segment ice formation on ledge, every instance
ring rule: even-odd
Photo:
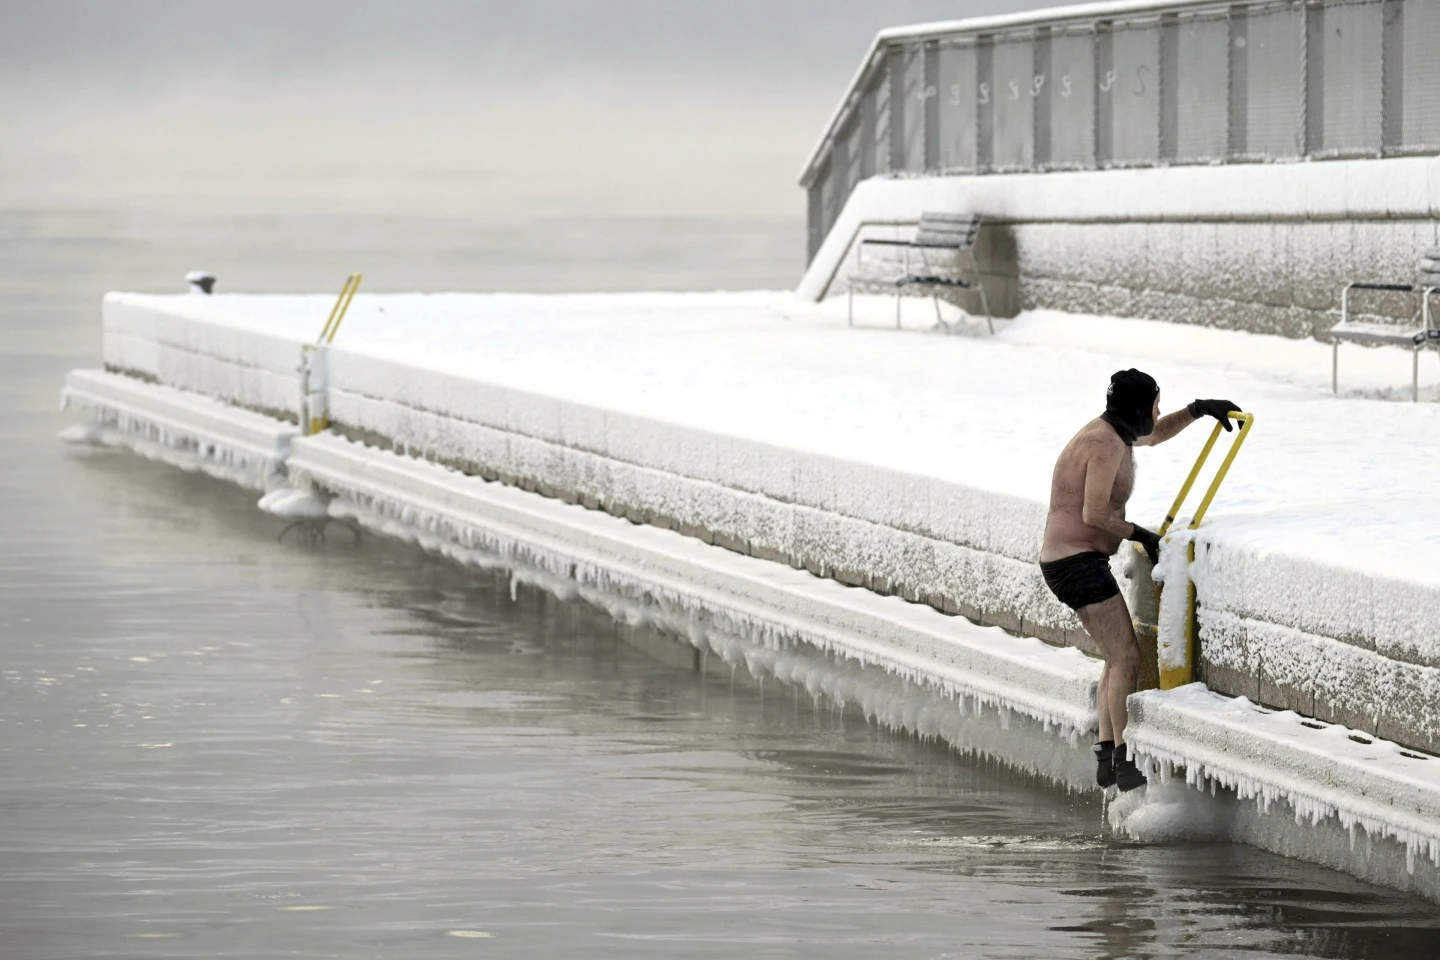
[[[317,520],[329,516],[329,500],[313,491],[291,487],[280,487],[270,491],[258,501],[257,505],[260,510],[277,517],[294,520]]]
[[[1226,698],[1197,683],[1171,691],[1148,691],[1131,698],[1127,740],[1161,786],[1153,795],[1116,804],[1111,813],[1116,829],[1144,839],[1167,820],[1148,808],[1150,803],[1193,802],[1168,786],[1179,771],[1192,793],[1226,793],[1242,806],[1248,804],[1271,825],[1268,829],[1239,812],[1230,814],[1225,834],[1263,846],[1275,842],[1264,831],[1273,828],[1272,808],[1282,805],[1298,827],[1317,831],[1329,824],[1344,833],[1353,852],[1359,830],[1367,837],[1367,857],[1388,840],[1400,851],[1409,880],[1433,896],[1440,896],[1440,760],[1343,727],[1257,706],[1244,697]],[[1196,821],[1214,823],[1212,811]]]
[[[919,607],[441,468],[404,454],[501,467],[513,477],[595,484],[606,496],[677,518],[689,513],[765,546],[804,533],[818,542],[845,540],[843,564],[878,573],[919,569],[934,582],[1007,594],[1027,618],[1039,592],[1033,566],[1051,457],[1120,353],[1143,361],[1177,389],[1228,393],[1263,405],[1265,440],[1251,445],[1225,490],[1225,511],[1195,534],[1201,635],[1209,661],[1249,677],[1259,675],[1368,720],[1399,712],[1431,725],[1440,688],[1440,577],[1433,526],[1414,518],[1437,466],[1432,436],[1440,407],[1329,401],[1325,347],[1101,318],[1027,316],[991,341],[843,334],[820,312],[765,293],[714,297],[360,297],[333,359],[332,401],[353,428],[395,441],[399,456],[327,436],[298,439],[279,417],[296,405],[300,332],[329,309],[329,297],[107,297],[105,355],[112,372],[76,371],[67,380],[65,402],[94,411],[96,423],[76,434],[262,490],[291,485],[266,503],[292,517],[327,515],[353,519],[468,563],[498,566],[563,595],[582,596],[630,622],[650,622],[729,662],[818,689],[908,730],[941,732],[961,749],[1001,750],[1013,764],[1081,787],[1073,741],[1093,727],[1094,662]],[[1316,765],[1349,742],[1344,729],[1259,713],[1244,699],[1197,705],[1172,694],[1139,697],[1132,743],[1156,765],[1156,786],[1114,804],[1117,827],[1144,836],[1227,835],[1440,896],[1435,874],[1437,810],[1376,802],[1375,782],[1403,786],[1406,765],[1436,765],[1379,747],[1327,780]],[[1199,441],[1148,451],[1134,513],[1159,516],[1173,489],[1149,476],[1181,477]],[[1168,637],[1183,636],[1184,533],[1167,546],[1160,622]],[[893,678],[891,695],[852,687],[846,669]],[[1355,382],[1386,383],[1386,356],[1358,360]],[[1203,793],[1166,780],[1183,766],[1191,783],[1215,790],[1217,807],[1193,806]],[[1267,729],[1240,725],[1231,708],[1289,725]],[[1372,866],[1395,849],[1399,870]],[[1369,465],[1384,458],[1395,467],[1380,478]],[[1395,476],[1415,478],[1415,488],[1394,489]],[[1424,805],[1440,784],[1416,788]],[[831,672],[825,653],[849,662]]]

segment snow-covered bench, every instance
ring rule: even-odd
[[[857,273],[863,269],[863,254],[866,246],[900,247],[905,253],[902,276],[893,281],[896,291],[896,323],[900,322],[900,299],[903,288],[910,286],[931,288],[938,321],[941,319],[938,303],[938,290],[948,288],[969,289],[973,286],[979,295],[989,329],[993,335],[993,322],[974,253],[974,248],[982,221],[981,214],[960,214],[940,212],[924,212],[919,220],[914,238],[908,240],[873,238],[860,239],[856,259]],[[928,250],[945,250],[966,258],[971,279],[961,276],[958,264],[933,267],[924,253]],[[909,256],[911,249],[920,251],[923,273],[911,273]],[[857,280],[863,282],[863,278],[857,277],[850,282],[849,321],[853,326],[853,294]]]
[[[1431,300],[1440,287],[1434,286],[1417,287],[1411,284],[1354,282],[1346,285],[1342,292],[1341,321],[1329,330],[1332,341],[1332,392],[1338,393],[1338,352],[1341,341],[1369,345],[1394,345],[1410,347],[1413,351],[1412,374],[1412,397],[1418,402],[1418,367],[1420,351],[1428,344],[1440,344],[1440,329],[1436,328],[1431,310]],[[1365,291],[1420,293],[1421,307],[1408,325],[1391,322],[1355,321],[1350,319],[1349,308],[1351,292],[1356,290]]]

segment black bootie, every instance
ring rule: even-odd
[[[1116,780],[1112,757],[1115,745],[1113,740],[1099,741],[1091,746],[1097,762],[1096,782],[1103,789],[1115,784]]]
[[[1126,744],[1120,744],[1114,748],[1112,759],[1114,770],[1114,781],[1122,792],[1127,792],[1145,785],[1148,781],[1132,759],[1128,755]]]

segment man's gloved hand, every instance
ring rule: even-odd
[[[1144,549],[1152,565],[1158,564],[1161,539],[1156,533],[1132,523],[1132,533],[1128,539],[1140,544]]]
[[[1197,399],[1187,405],[1187,409],[1193,418],[1197,419],[1207,415],[1216,418],[1225,428],[1227,432],[1233,430],[1228,415],[1231,410],[1240,411],[1240,407],[1231,401],[1220,399]]]

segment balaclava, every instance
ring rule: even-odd
[[[1154,430],[1153,405],[1159,393],[1159,386],[1152,377],[1134,368],[1114,373],[1107,391],[1106,411],[1101,417],[1114,428],[1127,445],[1133,445],[1136,439],[1149,435]]]

